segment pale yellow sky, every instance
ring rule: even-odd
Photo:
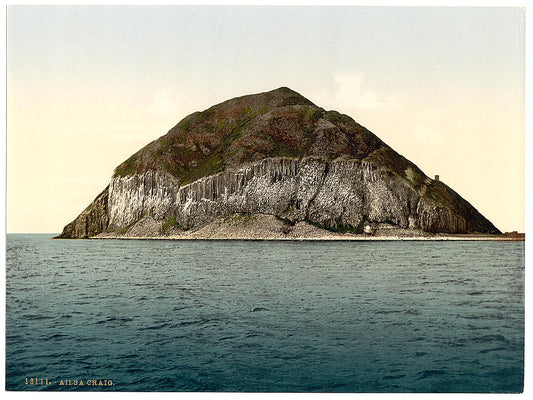
[[[80,213],[109,182],[114,168],[138,149],[162,135],[186,115],[232,97],[288,86],[325,109],[335,109],[351,116],[431,176],[436,174],[503,231],[524,230],[524,9],[515,8],[403,8],[169,7],[28,7],[8,8],[7,75],[7,232],[58,232]]]

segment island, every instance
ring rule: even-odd
[[[258,240],[376,240],[381,239],[432,240],[523,240],[521,235],[504,235],[469,203],[436,176],[432,179],[424,174],[418,167],[395,151],[375,135],[348,116],[335,111],[326,111],[290,88],[282,87],[271,91],[234,98],[187,116],[163,136],[145,146],[117,167],[109,184],[77,218],[66,226],[57,238],[245,239]]]

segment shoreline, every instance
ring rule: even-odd
[[[136,236],[114,235],[98,236],[87,238],[91,240],[110,240],[114,239],[123,240],[160,240],[183,241],[279,241],[288,242],[295,241],[299,242],[306,241],[312,242],[353,241],[495,241],[508,242],[525,241],[525,237],[512,237],[485,235],[457,235],[429,236],[414,236],[410,237],[390,236],[354,236],[308,237],[297,238],[299,237],[289,237],[285,238],[279,237],[200,237],[174,236]]]
[[[400,228],[389,224],[376,224],[369,226],[370,232],[336,232],[315,226],[305,221],[296,222],[292,225],[272,215],[260,214],[248,215],[234,214],[188,229],[183,229],[175,225],[168,227],[163,220],[157,220],[150,216],[144,216],[139,220],[120,230],[109,230],[87,238],[92,239],[147,240],[185,240],[226,241],[230,240],[251,241],[318,241],[322,242],[341,241],[485,241],[525,241],[525,233],[509,232],[502,234],[476,233],[432,233],[417,229]]]

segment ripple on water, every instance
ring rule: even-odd
[[[117,382],[116,386],[99,390],[159,391],[398,392],[442,391],[479,392],[520,392],[523,386],[523,243],[329,242],[306,243],[262,242],[54,241],[37,236],[8,236],[6,277],[6,387],[10,390],[26,390],[21,378],[42,371],[53,376],[81,375],[104,376]]]

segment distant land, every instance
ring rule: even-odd
[[[289,88],[283,87],[272,91],[234,98],[187,116],[163,136],[144,147],[117,167],[109,184],[81,214],[64,228],[59,238],[149,238],[208,239],[369,240],[382,239],[429,240],[523,240],[523,235],[515,232],[504,235],[469,203],[437,177],[430,179],[414,164],[396,152],[371,132],[346,115],[323,109]]]

